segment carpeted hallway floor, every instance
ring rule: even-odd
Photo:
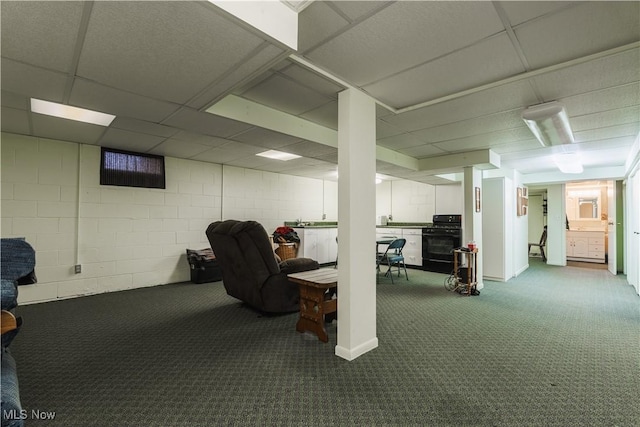
[[[611,276],[607,271],[569,267],[551,267],[532,259],[530,269],[508,283],[486,282],[480,296],[464,297],[443,289],[445,275],[409,270],[409,281],[381,279],[377,286],[379,347],[351,362],[335,357],[336,324],[329,326],[330,343],[324,344],[312,336],[295,332],[296,315],[262,316],[227,296],[221,283],[167,285],[56,302],[17,307],[25,323],[12,346],[18,368],[23,409],[56,412],[54,421],[27,420],[27,426],[152,426],[283,425],[300,426],[349,425],[512,426],[640,426],[640,299],[622,277]]]

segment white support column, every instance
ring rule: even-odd
[[[338,237],[339,247],[338,298],[338,318],[336,355],[347,360],[352,360],[378,346],[376,329],[375,216],[376,126],[375,101],[357,90],[347,90],[339,93],[338,152]]]
[[[477,261],[477,289],[483,289],[483,257],[482,230],[482,204],[480,204],[480,211],[476,212],[476,187],[480,192],[480,201],[482,196],[482,171],[472,167],[464,167],[463,194],[464,205],[463,222],[463,240],[461,243],[464,247],[469,241],[473,240],[478,248]]]

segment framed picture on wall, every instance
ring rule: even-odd
[[[528,191],[526,187],[517,187],[517,216],[527,215],[528,205]]]

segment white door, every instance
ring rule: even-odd
[[[608,250],[607,249],[608,256],[608,269],[612,274],[617,275],[616,242],[616,232],[617,228],[616,219],[616,182],[611,180],[607,182],[608,208],[608,223],[607,227],[608,233],[608,244],[607,242]]]
[[[636,293],[640,294],[640,285],[639,281],[640,273],[640,265],[637,261],[640,257],[640,174],[636,171],[627,182],[627,193],[629,196],[627,199],[627,218],[628,234],[626,263],[627,269],[627,279],[629,283],[635,287]]]

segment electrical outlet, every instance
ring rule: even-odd
[[[75,272],[76,274],[80,274],[81,272],[81,266],[82,265],[78,264],[73,268],[75,268]]]

